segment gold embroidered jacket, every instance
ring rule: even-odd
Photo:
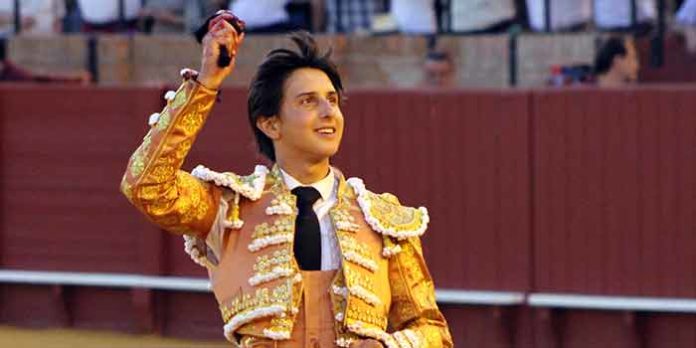
[[[168,103],[162,112],[150,117],[151,129],[131,158],[121,184],[121,190],[131,203],[157,225],[170,232],[184,235],[186,250],[196,262],[207,268],[222,315],[226,337],[234,343],[237,335],[248,335],[278,340],[289,339],[303,290],[301,272],[292,254],[296,211],[295,198],[285,186],[277,167],[270,170],[261,165],[249,176],[221,173],[199,166],[190,174],[179,170],[216,99],[216,94],[192,80],[186,80],[176,93],[167,94]],[[336,346],[347,347],[355,339],[367,337],[378,339],[388,347],[452,347],[452,342],[446,321],[436,305],[433,282],[423,258],[419,237],[423,234],[429,220],[426,209],[401,206],[394,195],[371,193],[357,177],[345,180],[339,171],[338,201],[330,213],[337,235],[342,262],[332,285],[332,300],[336,323]]]

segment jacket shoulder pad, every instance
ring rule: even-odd
[[[397,197],[389,193],[377,194],[366,189],[362,180],[358,178],[351,178],[346,181],[353,189],[356,194],[358,203],[368,224],[377,232],[383,235],[393,237],[399,240],[403,240],[412,237],[418,237],[424,234],[429,222],[429,217],[427,209],[423,207],[414,208],[401,205]]]
[[[218,186],[228,188],[253,201],[258,200],[263,193],[266,182],[266,177],[269,171],[267,167],[260,165],[256,165],[254,173],[246,176],[241,176],[231,172],[217,172],[199,164],[191,173],[194,177],[207,182],[212,182]]]

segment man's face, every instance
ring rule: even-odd
[[[637,81],[640,64],[636,49],[633,40],[625,40],[624,45],[626,49],[626,55],[622,57],[621,56],[617,56],[614,61],[615,66],[614,68],[618,70],[623,78],[625,82],[633,82]]]
[[[427,59],[424,65],[426,84],[430,86],[434,86],[441,87],[451,86],[453,82],[453,70],[454,70],[450,61],[445,59],[436,60],[434,59]]]
[[[327,75],[321,70],[310,68],[303,68],[293,71],[285,82],[279,115],[276,120],[277,135],[274,141],[276,156],[291,156],[291,158],[302,158],[314,162],[325,160],[337,153],[342,137],[344,125],[344,120],[339,106],[340,102],[340,97]]]

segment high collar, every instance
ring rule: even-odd
[[[355,197],[353,190],[346,182],[346,180],[342,172],[338,169],[334,167],[330,167],[332,176],[334,177],[334,183],[332,187],[337,186],[336,197],[339,205],[347,198]],[[277,164],[274,164],[270,172],[270,180],[267,184],[271,184],[271,187],[275,186],[277,191],[278,190],[282,191],[287,190],[289,195],[290,189],[285,181],[283,172]],[[324,197],[323,192],[321,197]]]
[[[287,188],[291,191],[297,187],[303,186],[306,187],[313,187],[320,193],[321,197],[325,202],[335,195],[336,191],[334,190],[336,181],[336,176],[333,170],[333,168],[329,167],[329,173],[322,179],[313,183],[306,185],[301,183],[295,178],[281,168],[279,168],[280,173],[284,183]]]

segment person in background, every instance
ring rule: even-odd
[[[64,0],[20,0],[21,34],[34,35],[51,35],[62,32],[62,20],[66,13],[66,8]],[[14,0],[0,0],[0,35],[6,35],[14,32]]]
[[[373,16],[378,12],[377,4],[375,0],[326,0],[324,5],[325,7],[324,12],[326,20],[326,32],[331,33],[369,33],[371,30]]]
[[[138,19],[138,14],[141,9],[141,0],[123,0],[123,8],[121,9],[119,4],[121,0],[77,0],[81,11],[81,15],[83,22],[83,32],[90,32],[112,33],[121,32],[133,32],[137,29]]]
[[[497,33],[504,32],[515,21],[516,13],[515,4],[513,0],[451,0],[452,21],[451,26],[453,31],[458,32],[481,33]]]
[[[187,2],[192,3],[196,1],[176,0],[149,0],[139,12],[138,15],[143,22],[144,31],[148,33],[182,33],[186,31],[186,26],[184,12]]]
[[[571,31],[583,28],[590,19],[592,11],[592,0],[552,0],[550,3],[550,31]],[[535,31],[546,31],[545,10],[545,0],[526,0],[530,28]]]
[[[207,17],[219,10],[227,8],[227,0],[148,0],[143,8],[139,11],[139,17],[142,22],[142,27],[144,32],[157,34],[166,33],[192,33],[200,26]]]
[[[451,87],[454,85],[455,65],[449,52],[443,50],[431,49],[427,54],[423,67],[424,73],[424,85],[431,87]]]
[[[399,32],[409,34],[435,34],[437,31],[437,23],[435,11],[435,0],[391,0],[390,9],[391,16],[395,19]]]
[[[62,23],[63,27],[63,33],[78,33],[82,32],[82,25],[83,25],[80,11],[78,3],[78,0],[65,0],[66,9],[66,13],[63,19]]]
[[[655,0],[635,0],[636,6],[636,23],[632,23],[631,8],[631,1],[601,0],[594,0],[594,21],[597,27],[603,30],[614,31],[623,31],[632,30],[636,27],[643,27],[643,30],[648,30],[650,26],[650,22],[655,20],[657,13]]]
[[[290,0],[231,0],[229,6],[230,10],[237,16],[245,21],[247,31],[254,33],[274,33],[285,32],[294,29],[290,21],[290,17],[287,10],[287,6]]]
[[[87,84],[91,84],[91,75],[86,71],[70,74],[40,74],[21,67],[14,63],[8,59],[2,59],[0,62],[0,82],[5,82],[22,83],[26,82],[45,83]]]
[[[676,15],[676,21],[677,25],[681,27],[686,38],[687,46],[688,50],[693,53],[696,53],[696,0],[686,0],[681,6],[678,11]]]
[[[594,64],[594,69],[597,85],[601,87],[617,87],[637,82],[640,65],[635,45],[633,40],[629,38],[615,37],[611,37],[603,43],[596,56]]]

